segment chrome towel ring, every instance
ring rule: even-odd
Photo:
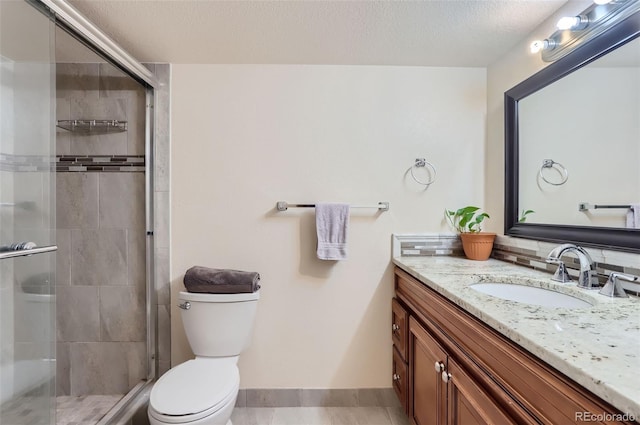
[[[556,186],[562,185],[567,182],[569,176],[568,171],[563,165],[551,159],[544,159],[538,174],[541,179],[547,183]],[[560,182],[554,182],[549,180],[544,176],[543,171],[545,169],[549,169],[554,167],[560,174],[561,172],[562,177]]]
[[[416,158],[414,165],[410,169],[410,173],[413,179],[419,184],[427,187],[431,185],[436,180],[437,172],[435,166],[424,158]],[[429,167],[432,171],[432,175],[430,172],[430,180],[426,182],[420,180],[415,176],[414,172],[414,168],[421,168],[423,167]]]

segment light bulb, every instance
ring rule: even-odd
[[[564,17],[560,19],[557,23],[557,28],[561,30],[565,30],[570,29],[576,27],[580,24],[580,19],[577,15],[573,17]]]
[[[565,30],[569,29],[576,30],[581,30],[585,28],[589,23],[589,18],[583,14],[578,16],[568,17],[564,17],[559,20],[556,27],[560,30]]]
[[[610,3],[613,0],[594,0],[594,3],[600,5],[602,5]]]
[[[545,41],[540,40],[536,40],[530,44],[530,52],[533,54],[537,53],[544,49],[545,47]]]
[[[556,42],[552,39],[547,39],[543,40],[537,40],[533,41],[530,45],[530,52],[534,54],[540,52],[541,50],[554,49],[556,46]]]

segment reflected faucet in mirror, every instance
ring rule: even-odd
[[[566,253],[570,252],[575,254],[579,261],[580,267],[577,286],[586,289],[599,289],[600,285],[597,276],[594,263],[590,256],[584,248],[573,244],[562,244],[551,251],[548,255],[546,262],[552,264],[557,264],[558,268],[552,279],[561,282],[567,282],[571,280],[566,270],[566,266],[561,259]]]

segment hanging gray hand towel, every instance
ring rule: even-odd
[[[640,203],[634,203],[636,204],[631,204],[626,216],[626,227],[630,229],[640,229]]]
[[[188,292],[197,293],[216,293],[220,294],[239,293],[251,293],[256,291],[261,288],[259,284],[260,276],[257,272],[250,272],[227,269],[216,269],[199,266],[194,266],[187,270],[184,277],[184,284]]]
[[[317,257],[322,260],[347,260],[347,255],[346,245],[349,220],[349,204],[335,204],[319,203],[315,205],[317,236]]]

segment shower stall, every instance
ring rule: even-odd
[[[161,161],[159,170],[154,161],[155,148],[168,153],[168,111],[168,105],[163,108],[165,124],[155,126],[155,103],[158,92],[166,96],[168,87],[158,90],[155,75],[130,59],[112,41],[105,42],[95,27],[79,18],[75,11],[62,0],[13,0],[0,2],[0,424],[116,424],[131,416],[131,409],[142,402],[159,370],[169,368],[168,327],[169,322],[168,269],[160,263],[168,260],[168,243],[154,244],[158,231],[167,239],[168,166]],[[159,71],[168,83],[168,65],[149,65],[150,71]],[[163,135],[154,139],[158,127]]]
[[[57,361],[56,390],[58,413],[57,424],[77,423],[79,414],[84,417],[84,423],[97,422],[130,390],[149,376],[147,347],[146,290],[147,258],[145,204],[145,141],[146,97],[145,88],[63,31],[56,31],[56,120],[56,240],[57,244],[56,291]]]

